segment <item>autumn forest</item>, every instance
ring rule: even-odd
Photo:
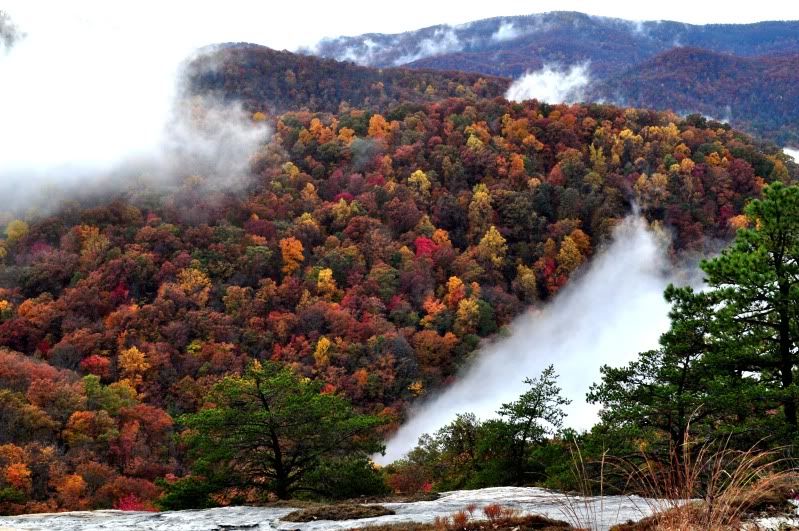
[[[4,213],[0,246],[0,514],[107,508],[146,510],[261,502],[274,495],[330,498],[531,482],[508,473],[534,461],[553,466],[536,469],[535,483],[570,488],[561,466],[568,436],[541,433],[503,465],[480,471],[454,458],[443,441],[435,458],[421,446],[407,461],[378,470],[367,459],[406,419],[410,407],[452,384],[486,338],[493,338],[526,309],[546,305],[608,244],[617,225],[635,210],[670,241],[671,260],[705,258],[734,240],[739,229],[754,232],[759,213],[744,209],[767,190],[784,190],[799,177],[799,168],[780,149],[705,117],[603,105],[507,101],[503,79],[471,74],[399,69],[379,70],[241,45],[221,49],[210,67],[201,57],[190,72],[190,92],[241,103],[251,124],[266,123],[270,132],[249,157],[250,177],[241,191],[209,187],[210,175],[186,174],[166,188],[126,190],[108,197],[65,201],[51,211]],[[229,428],[240,411],[292,426],[281,458],[257,445],[274,470],[265,471],[236,452]],[[602,428],[581,442],[589,453],[614,437],[630,440],[607,413]],[[592,392],[608,411],[628,403],[610,376]],[[501,427],[463,417],[457,422],[488,437],[502,437]],[[671,440],[667,426],[635,436],[655,447]],[[527,376],[556,395],[554,372]],[[259,410],[273,391],[284,414]],[[678,309],[695,301],[686,294],[670,293]],[[505,414],[510,426],[525,415],[509,406]],[[347,436],[334,440],[318,435],[312,426]],[[762,408],[777,409],[789,404],[777,396]],[[204,100],[197,98],[194,112],[202,117]]]

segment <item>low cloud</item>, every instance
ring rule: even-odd
[[[299,53],[332,57],[341,61],[350,61],[363,66],[388,65],[400,66],[425,58],[460,51],[467,46],[459,37],[458,31],[468,29],[468,25],[462,25],[457,27],[445,26],[422,30],[409,37],[404,34],[388,35],[378,35],[372,34],[360,37],[352,37],[324,38],[312,46],[298,48]]]
[[[546,65],[541,69],[533,72],[529,72],[511,84],[506,93],[506,99],[514,101],[523,101],[531,99],[553,103],[574,103],[583,99],[590,80],[588,62],[583,64],[573,65],[566,70],[550,65]]]
[[[795,162],[799,163],[799,149],[794,149],[785,147],[784,149],[783,147],[783,152],[787,155],[793,158]]]
[[[522,32],[517,28],[516,28],[512,22],[502,22],[496,31],[491,36],[491,41],[499,42],[511,40],[516,38],[522,35]]]
[[[648,36],[648,32],[645,25],[644,21],[638,20],[632,20],[628,22],[631,29],[634,34],[644,36]]]
[[[336,59],[342,61],[348,61],[365,66],[370,66],[378,62],[381,58],[381,53],[385,52],[386,47],[369,38],[365,38],[362,42],[358,42],[346,47],[337,55]],[[319,48],[324,40],[314,46],[309,48],[301,48],[298,52],[313,55],[318,54]]]
[[[240,107],[205,98],[186,98],[184,66],[197,47],[191,42],[177,42],[167,46],[163,40],[143,38],[137,30],[134,36],[115,26],[84,22],[78,16],[56,22],[47,17],[33,18],[8,53],[0,54],[0,77],[3,81],[0,104],[3,125],[0,132],[0,213],[37,215],[58,208],[63,200],[124,191],[145,181],[151,186],[171,185],[189,175],[200,175],[215,189],[235,188],[247,172],[249,156],[268,135],[265,124],[253,122]]]
[[[552,303],[540,310],[531,310],[515,320],[510,327],[510,335],[486,346],[477,353],[474,363],[463,372],[455,383],[411,412],[409,421],[388,441],[386,455],[378,458],[381,463],[393,462],[413,448],[422,434],[433,432],[450,422],[460,413],[472,412],[481,418],[493,417],[502,404],[516,399],[527,388],[522,379],[537,376],[548,364],[554,364],[565,396],[571,399],[566,425],[581,430],[590,428],[598,420],[598,407],[585,403],[585,396],[591,384],[599,380],[601,364],[620,366],[634,359],[639,352],[656,347],[659,336],[668,329],[668,306],[661,293],[669,282],[686,283],[686,278],[676,278],[666,256],[666,238],[650,232],[643,220],[631,216],[617,228],[613,242],[591,262],[583,276],[570,283]]]
[[[460,51],[463,49],[463,44],[460,40],[454,29],[447,27],[443,27],[435,30],[432,36],[421,40],[412,52],[404,55],[400,57],[395,61],[395,65],[401,65],[409,63],[425,58]]]
[[[223,103],[211,98],[196,96],[179,101],[172,118],[168,123],[164,141],[157,153],[155,172],[160,172],[162,179],[171,179],[191,175],[199,175],[207,178],[207,187],[217,190],[238,190],[248,182],[250,158],[268,138],[270,130],[265,122],[254,122],[249,114],[237,103]]]
[[[8,14],[3,11],[0,11],[0,52],[5,52],[11,49],[11,48],[22,36],[18,29]]]

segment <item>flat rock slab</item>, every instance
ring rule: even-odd
[[[663,504],[659,501],[632,496],[583,497],[574,496],[539,488],[499,487],[483,489],[446,492],[437,500],[402,503],[384,503],[379,505],[396,514],[347,520],[318,520],[306,522],[290,522],[281,520],[296,509],[286,508],[237,506],[200,510],[170,511],[157,513],[108,510],[25,515],[12,517],[0,517],[0,531],[240,531],[249,530],[262,531],[293,530],[312,531],[349,529],[378,524],[419,523],[431,523],[438,517],[448,516],[471,505],[478,507],[475,515],[482,515],[482,508],[493,503],[516,509],[523,514],[537,514],[568,522],[576,527],[589,527],[600,531],[609,529],[613,525],[647,516]]]

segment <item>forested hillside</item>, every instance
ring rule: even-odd
[[[554,12],[526,16],[485,19],[457,26],[436,26],[394,35],[373,34],[326,39],[304,53],[378,66],[405,66],[416,69],[458,70],[514,78],[547,67],[559,71],[577,65],[586,65],[586,88],[582,97],[589,101],[613,102],[618,105],[668,110],[684,114],[699,113],[732,123],[737,128],[783,145],[799,144],[796,110],[799,106],[797,60],[799,49],[799,22],[779,21],[737,25],[724,24],[692,25],[669,21],[630,21],[569,12]]]
[[[576,489],[600,494],[633,492],[660,498],[669,505],[647,522],[610,529],[742,529],[741,522],[769,512],[792,515],[797,472],[793,455],[799,426],[796,395],[797,335],[796,329],[799,241],[799,186],[774,182],[763,188],[761,197],[748,204],[733,242],[714,257],[700,262],[704,282],[700,289],[670,284],[664,291],[672,326],[660,336],[657,348],[641,352],[628,364],[615,360],[601,368],[601,377],[586,394],[589,402],[601,405],[600,420],[590,430],[578,433],[562,425],[569,400],[563,397],[554,366],[546,367],[538,376],[524,380],[528,387],[515,401],[502,403],[493,417],[481,418],[466,410],[433,433],[421,435],[415,448],[385,469],[389,484],[402,492],[437,491],[503,485],[542,485],[561,491]],[[574,375],[573,368],[561,376],[564,383]]]
[[[472,70],[464,66],[471,60],[465,54],[449,59],[441,58],[437,67],[454,70],[426,70],[408,67],[376,69],[359,66],[351,63],[300,55],[249,44],[224,45],[197,58],[188,68],[190,84],[194,91],[244,102],[248,109],[273,113],[302,108],[313,111],[338,112],[342,101],[353,107],[382,111],[401,104],[420,104],[448,97],[503,97],[511,84],[511,79],[459,72],[453,69]],[[799,131],[795,124],[799,122],[799,54],[747,57],[710,52],[702,49],[681,47],[665,52],[603,80],[598,78],[586,88],[584,96],[587,101],[611,101],[625,106],[670,110],[684,115],[699,113],[730,123],[760,137],[791,145],[799,142]],[[510,59],[498,51],[493,65],[499,65]],[[597,64],[591,62],[591,76],[596,75]],[[562,64],[580,62],[573,56]],[[608,37],[604,42],[619,43]]]
[[[787,54],[770,56],[744,57],[716,53],[694,48],[676,48],[655,57],[593,88],[592,97],[603,98],[636,107],[668,109],[683,113],[699,112],[743,127],[762,137],[774,139],[783,144],[799,144],[799,133],[796,126],[799,120],[799,54]]]
[[[338,112],[342,101],[352,107],[379,110],[402,104],[425,103],[448,97],[495,97],[503,95],[509,83],[506,79],[454,71],[414,70],[399,68],[374,69],[334,60],[305,56],[251,44],[230,44],[214,47],[199,56],[187,67],[188,86],[194,91],[242,101],[250,108],[273,113],[304,108],[319,112]]]
[[[251,157],[254,176],[245,194],[207,192],[201,176],[189,176],[174,192],[122,194],[101,204],[69,205],[57,214],[7,222],[0,251],[0,511],[8,513],[106,507],[147,508],[158,498],[162,486],[190,472],[180,415],[198,412],[223,376],[240,374],[252,360],[273,361],[317,382],[323,393],[339,396],[395,427],[409,404],[448,382],[485,336],[491,336],[524,308],[551,299],[602,246],[614,225],[637,204],[648,219],[672,232],[674,252],[701,249],[708,240],[729,239],[742,222],[741,209],[767,182],[795,178],[796,167],[779,152],[762,152],[749,138],[718,123],[668,114],[596,105],[519,104],[473,97],[488,89],[481,77],[459,77],[467,97],[393,106],[379,113],[337,99],[368,97],[347,73],[333,76],[343,92],[290,94],[292,104],[342,109],[336,113],[297,111],[274,116],[274,136]],[[260,110],[284,104],[273,98],[292,77],[276,62],[277,81],[256,84],[267,92],[251,92],[245,82],[262,64],[245,64],[231,76],[203,77],[209,88],[230,90],[230,98],[243,97],[261,121]],[[352,67],[349,71],[417,92],[421,78],[436,91],[455,83],[446,77],[369,72]],[[310,68],[293,70],[297,87],[311,87],[328,73]]]

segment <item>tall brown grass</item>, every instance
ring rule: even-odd
[[[532,530],[555,531],[585,531],[575,529],[566,522],[551,519],[541,515],[533,514],[522,514],[515,508],[503,506],[495,503],[483,507],[481,516],[477,511],[477,505],[471,504],[449,516],[438,516],[431,524],[423,524],[405,523],[370,526],[361,529],[372,531],[485,531],[489,530],[504,531],[528,531]]]
[[[756,445],[744,451],[729,448],[727,440],[720,448],[709,443],[694,449],[689,440],[682,445],[681,459],[677,459],[678,454],[672,455],[671,463],[661,464],[647,458],[641,467],[631,470],[631,480],[641,486],[650,497],[662,499],[665,506],[656,509],[649,529],[680,530],[740,529],[748,513],[769,506],[780,507],[799,484],[799,475],[791,462],[782,456],[784,448],[762,451]]]
[[[594,478],[589,471],[581,450],[575,439],[574,446],[571,450],[573,476],[580,494],[567,493],[559,505],[564,516],[571,525],[577,528],[594,530],[601,527],[601,516],[604,512],[605,467],[607,460],[607,452],[603,452],[598,463],[599,467],[598,478]],[[597,499],[595,487],[598,487],[598,505]]]
[[[595,479],[588,477],[586,464],[578,448],[574,451],[573,461],[577,477],[585,496],[569,496],[562,510],[574,527],[600,528],[599,512],[604,511],[605,472],[609,467],[626,479],[625,491],[640,494],[652,515],[637,522],[618,525],[610,529],[617,531],[639,531],[662,530],[666,531],[735,530],[742,529],[748,517],[756,511],[786,509],[786,499],[794,496],[799,488],[799,472],[792,461],[784,457],[786,448],[760,450],[757,444],[746,450],[737,450],[729,447],[729,438],[721,444],[711,442],[700,444],[694,443],[687,434],[686,439],[679,449],[671,450],[668,462],[658,461],[645,454],[634,460],[625,460],[610,458],[603,454],[599,463],[600,477]],[[596,491],[597,481],[599,489],[599,511],[596,503],[586,495]]]

